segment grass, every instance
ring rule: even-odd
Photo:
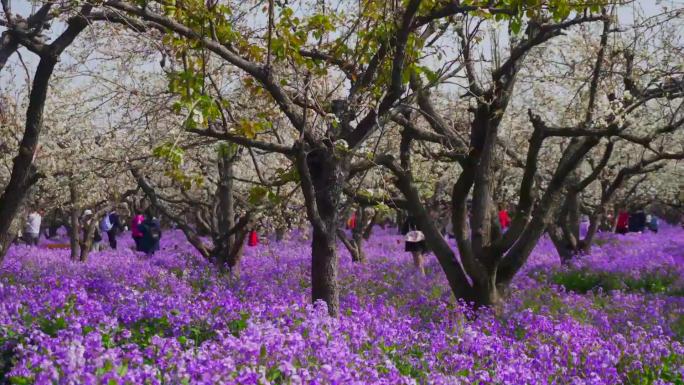
[[[620,290],[628,292],[642,292],[656,294],[663,294],[673,296],[684,296],[684,288],[678,280],[677,274],[672,271],[655,271],[641,274],[637,277],[622,273],[616,273],[599,271],[595,271],[587,269],[574,269],[572,270],[559,270],[551,273],[548,278],[552,283],[564,286],[566,290],[581,293],[600,290],[607,291]]]

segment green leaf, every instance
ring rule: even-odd
[[[19,385],[28,385],[33,383],[33,381],[31,378],[22,376],[17,376],[9,378],[10,384]]]
[[[249,191],[248,198],[248,202],[253,205],[257,205],[262,202],[269,192],[269,191],[270,190],[263,186],[255,186]]]
[[[518,17],[511,19],[510,25],[510,29],[513,34],[519,34],[521,29],[521,24],[522,22],[520,18]]]

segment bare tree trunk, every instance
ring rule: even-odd
[[[600,224],[603,219],[603,212],[601,212],[595,215],[594,215],[589,218],[590,223],[587,232],[583,238],[580,243],[580,247],[583,253],[588,254],[591,252],[591,247],[593,244],[594,239],[597,232]],[[602,208],[599,210],[603,210]]]
[[[571,241],[566,238],[562,230],[558,225],[553,224],[548,226],[547,233],[553,244],[558,254],[562,264],[566,264],[573,259],[576,254],[576,249],[571,243]]]
[[[79,251],[80,243],[79,239],[80,235],[80,222],[79,224],[80,208],[79,202],[80,198],[76,181],[73,176],[69,183],[69,186],[71,203],[70,222],[71,222],[70,229],[70,244],[71,254],[70,256],[72,260],[77,260],[80,254]]]
[[[603,208],[601,207],[589,217],[590,223],[586,233],[583,238],[581,235],[580,206],[578,192],[574,191],[568,191],[565,196],[565,200],[558,214],[556,221],[548,226],[547,233],[552,241],[561,260],[561,264],[567,264],[579,254],[586,254],[590,252],[592,244],[600,223],[603,217]]]
[[[229,271],[233,277],[239,277],[239,265],[243,255],[245,240],[249,231],[251,219],[250,213],[245,214],[236,224],[235,202],[234,197],[234,167],[236,152],[232,147],[227,146],[220,149],[217,164],[220,178],[216,193],[218,231],[213,234],[214,247],[212,251],[212,258],[219,267],[221,272]]]
[[[80,249],[79,262],[86,262],[89,255],[92,250],[94,241],[94,234],[97,229],[98,221],[96,220],[97,216],[94,215],[83,229],[83,237],[79,243],[80,245]]]
[[[363,250],[359,247],[359,243],[357,243],[353,237],[351,239],[347,237],[346,233],[342,229],[338,229],[337,232],[338,237],[350,254],[352,262],[363,262],[365,259],[365,255],[363,254]]]
[[[5,244],[11,224],[17,212],[29,189],[40,177],[33,164],[43,126],[43,113],[51,76],[60,55],[74,40],[81,31],[87,27],[88,23],[84,16],[90,13],[92,5],[84,5],[80,11],[80,15],[71,18],[67,21],[68,26],[52,44],[44,46],[34,77],[29,97],[29,103],[26,113],[26,123],[18,154],[14,159],[10,180],[0,198],[0,253],[0,262],[9,248]],[[0,68],[4,65],[7,59],[17,47],[9,34],[3,33],[1,37],[0,54]],[[42,18],[51,7],[43,7],[38,13]]]
[[[57,59],[49,56],[41,59],[38,65],[31,90],[26,116],[25,130],[21,141],[18,154],[14,159],[10,180],[0,198],[0,239],[6,239],[12,222],[30,187],[40,178],[33,164],[33,160],[36,152],[43,124],[43,111],[50,79]],[[0,246],[0,261],[4,256],[8,248]]]
[[[364,241],[370,237],[370,233],[373,223],[373,218],[369,219],[363,206],[359,206],[356,211],[356,226],[351,231],[351,238],[348,238],[346,234],[342,229],[338,229],[337,232],[338,237],[347,249],[351,256],[353,262],[365,262],[366,258],[364,250]]]
[[[236,237],[234,234],[229,235],[230,230],[234,228],[235,224],[235,216],[233,192],[234,158],[235,154],[228,145],[224,145],[219,151],[217,164],[219,173],[219,181],[216,193],[218,206],[217,214],[218,230],[217,236],[214,240],[214,255],[216,262],[222,270],[226,268],[226,264],[232,259],[232,266],[228,266],[231,270],[236,264],[235,258],[230,257]]]
[[[364,225],[366,221],[363,208],[361,208],[357,217],[357,224],[352,231],[352,238],[355,245],[357,251],[356,255],[357,259],[356,262],[365,262],[366,258],[364,250]]]
[[[287,230],[287,228],[282,226],[280,226],[275,229],[276,242],[277,241],[282,241]]]
[[[302,179],[302,189],[307,207],[307,214],[313,226],[312,249],[312,301],[323,300],[327,305],[330,316],[337,316],[339,309],[339,295],[337,281],[338,256],[336,247],[338,219],[338,209],[343,186],[348,172],[346,168],[348,162],[336,158],[333,148],[319,147],[306,154],[304,149],[300,149],[297,161],[298,170]]]
[[[3,234],[0,234],[0,256],[3,258],[0,258],[0,263],[4,257],[9,249],[13,241],[16,236],[16,234],[14,234],[10,231],[8,231]]]

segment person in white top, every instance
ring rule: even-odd
[[[40,233],[40,228],[42,220],[42,216],[39,211],[33,210],[28,216],[27,222],[25,228],[24,239],[27,244],[37,246],[38,244]]]

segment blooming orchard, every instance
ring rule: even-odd
[[[430,260],[427,278],[414,272],[394,230],[379,230],[367,243],[367,264],[354,264],[344,255],[340,269],[341,311],[338,319],[328,317],[324,303],[309,305],[308,246],[295,232],[290,240],[250,248],[243,261],[241,281],[232,283],[217,276],[212,265],[197,256],[179,232],[169,232],[163,239],[162,252],[149,258],[131,251],[128,239],[123,250],[94,253],[86,264],[69,261],[67,251],[13,247],[0,274],[0,321],[5,380],[16,384],[122,383],[131,384],[669,384],[680,384],[684,367],[684,234],[680,228],[665,227],[659,234],[602,235],[593,255],[579,259],[575,265],[561,268],[551,242],[543,239],[511,289],[512,297],[499,317],[485,311],[475,315],[465,306],[455,303],[435,260]]]

